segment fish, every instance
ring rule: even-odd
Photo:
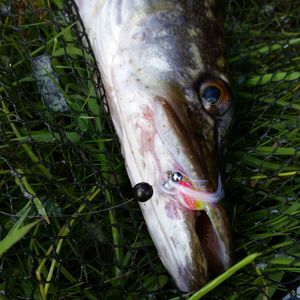
[[[132,186],[136,188],[140,208],[161,261],[181,292],[191,292],[197,290],[211,279],[229,268],[232,264],[233,254],[229,221],[223,204],[224,192],[224,158],[228,143],[234,110],[233,99],[227,72],[227,66],[224,54],[224,22],[221,3],[217,0],[76,0],[77,8],[91,44],[102,78],[107,98],[110,115],[120,142],[127,172]]]

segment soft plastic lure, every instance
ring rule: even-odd
[[[169,194],[177,195],[180,200],[181,204],[190,210],[204,210],[204,204],[208,205],[212,205],[216,203],[224,197],[224,191],[222,187],[221,181],[219,175],[218,186],[217,191],[212,193],[207,192],[198,190],[202,187],[204,190],[206,180],[193,180],[183,175],[179,172],[168,172],[168,179],[162,186],[162,191],[163,191]]]

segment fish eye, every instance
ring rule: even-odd
[[[227,111],[231,104],[231,92],[229,87],[226,82],[219,78],[211,78],[205,80],[201,82],[200,89],[199,93],[200,93],[201,102],[206,111],[213,114],[218,115],[222,115]]]
[[[210,105],[214,105],[219,101],[221,93],[219,89],[215,86],[209,86],[205,88],[201,96],[204,102]]]
[[[171,177],[172,181],[177,182],[181,181],[183,177],[181,173],[179,172],[175,172],[171,174]]]

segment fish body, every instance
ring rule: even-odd
[[[231,255],[230,236],[226,214],[220,202],[224,194],[223,189],[221,161],[232,117],[232,101],[226,73],[226,65],[223,53],[224,48],[222,15],[220,11],[220,3],[216,0],[99,0],[77,0],[77,5],[91,43],[102,77],[108,101],[110,114],[120,141],[128,175],[133,186],[141,182],[148,182],[153,188],[153,195],[151,199],[139,204],[149,231],[162,262],[175,281],[179,289],[186,292],[196,290],[204,284],[213,276],[226,270],[231,265]]]

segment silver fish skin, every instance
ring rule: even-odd
[[[146,182],[152,185],[154,193],[150,201],[139,203],[150,234],[157,249],[159,257],[181,291],[188,292],[198,289],[210,279],[228,268],[232,261],[232,252],[227,217],[220,201],[224,194],[222,178],[222,160],[232,117],[232,101],[226,73],[226,63],[224,58],[223,21],[220,3],[215,0],[76,0],[79,11],[89,37],[103,80],[108,100],[110,114],[120,141],[128,175],[133,186],[141,182]],[[180,177],[179,181],[175,180],[176,175]]]

